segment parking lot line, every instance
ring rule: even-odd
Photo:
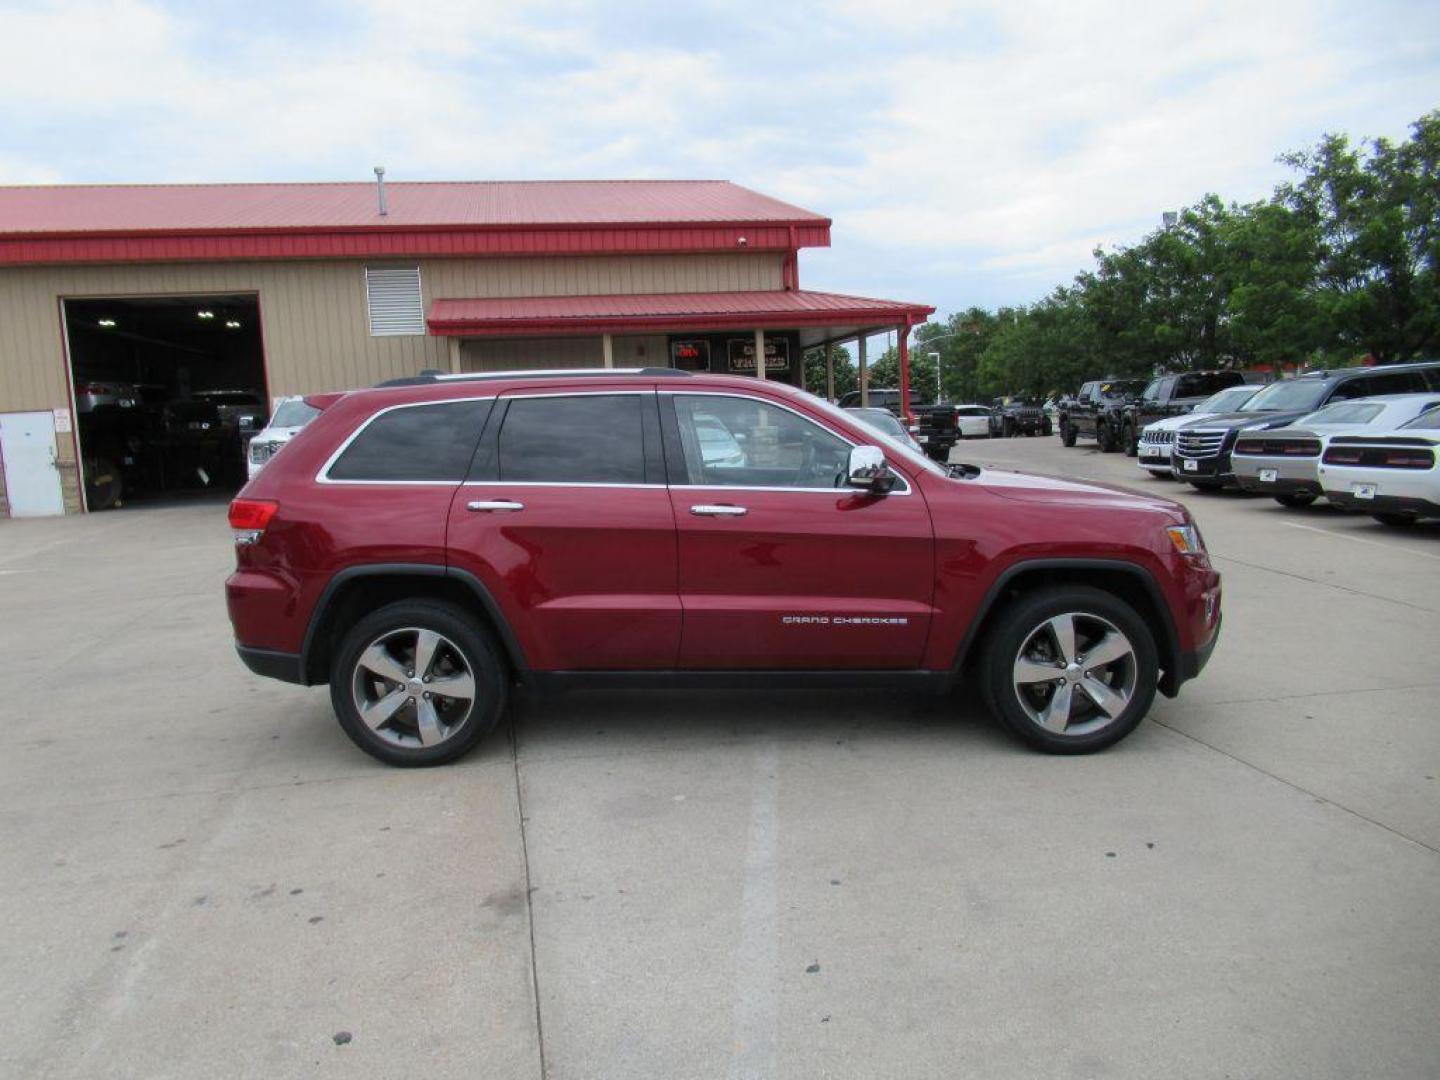
[[[1280,522],[1287,527],[1319,533],[1400,552],[1409,555],[1440,561],[1440,555],[1424,552],[1415,551],[1406,547],[1362,537],[1358,537],[1328,529],[1291,522]]]

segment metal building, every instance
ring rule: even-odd
[[[79,511],[122,472],[139,505],[146,494],[235,485],[236,434],[224,404],[253,396],[261,413],[279,396],[361,387],[428,368],[454,371],[563,366],[674,366],[802,381],[802,350],[898,327],[903,352],[909,329],[934,311],[925,305],[801,290],[798,251],[830,244],[830,219],[724,181],[620,181],[10,187],[0,196],[0,516]]]

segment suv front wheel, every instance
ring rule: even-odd
[[[361,749],[380,760],[396,766],[426,766],[447,763],[463,755],[494,728],[505,709],[508,685],[505,668],[493,640],[463,609],[439,600],[393,602],[361,618],[344,636],[334,655],[330,676],[332,705],[344,731]]]
[[[1001,616],[989,635],[982,661],[981,680],[985,699],[993,714],[1024,741],[1046,752],[1069,754],[1093,752],[1112,745],[1136,727],[1150,709],[1158,681],[1158,653],[1148,626],[1130,605],[1107,592],[1086,586],[1066,586],[1046,589],[1023,597]]]

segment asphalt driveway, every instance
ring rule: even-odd
[[[1075,760],[1031,754],[989,724],[974,701],[848,693],[590,694],[518,703],[512,730],[454,768],[402,773],[368,760],[338,730],[325,694],[253,678],[233,657],[220,587],[232,557],[221,503],[0,525],[0,656],[5,657],[0,807],[0,1076],[689,1077],[1419,1077],[1440,1074],[1440,710],[1440,528],[1399,533],[1321,508],[1295,513],[1264,500],[1208,495],[1146,477],[1128,459],[1044,438],[964,443],[957,458],[1123,482],[1188,501],[1226,578],[1226,636],[1205,674],[1112,752]]]

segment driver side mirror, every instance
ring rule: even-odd
[[[847,482],[850,486],[867,490],[875,494],[886,494],[895,486],[897,478],[886,462],[883,451],[878,447],[870,445],[853,446],[849,453],[847,469]]]

